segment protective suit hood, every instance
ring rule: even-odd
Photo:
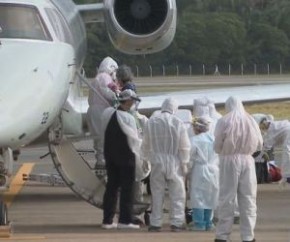
[[[227,113],[228,113],[235,110],[235,111],[243,113],[244,112],[245,112],[243,105],[240,99],[236,97],[231,96],[231,97],[228,98],[225,104],[225,109]]]
[[[111,57],[107,57],[103,59],[99,66],[98,73],[104,72],[110,74],[116,71],[118,67],[118,65]]]
[[[161,112],[169,112],[167,113],[175,114],[178,109],[178,104],[176,100],[172,98],[168,98],[166,99],[165,99],[161,107]]]
[[[201,98],[194,99],[193,102],[193,116],[197,117],[204,116],[210,116],[209,107],[208,108],[209,99],[206,97],[199,97]]]

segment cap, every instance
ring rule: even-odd
[[[193,126],[199,129],[200,129],[201,132],[205,132],[209,130],[209,127],[211,122],[210,118],[205,116],[200,116],[202,117],[194,117],[192,121],[193,122]]]
[[[119,94],[119,101],[132,100],[138,101],[140,102],[141,100],[136,94],[133,90],[129,89],[127,89],[123,91]]]

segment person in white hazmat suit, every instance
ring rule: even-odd
[[[117,63],[110,57],[106,57],[100,64],[98,69],[98,73],[96,77],[91,84],[96,91],[92,90],[89,91],[88,101],[89,107],[87,111],[87,116],[88,126],[91,134],[94,138],[94,147],[96,154],[96,160],[97,158],[96,166],[100,165],[103,166],[104,164],[103,149],[103,142],[100,134],[101,130],[101,116],[103,112],[106,108],[114,105],[114,103],[117,99],[116,93],[118,88],[113,78],[114,78],[116,70],[118,67]]]
[[[290,183],[290,123],[288,120],[276,121],[272,121],[265,117],[260,121],[259,126],[261,130],[264,134],[263,138],[264,140],[264,150],[269,150],[273,147],[277,147],[277,146],[282,148],[281,160],[281,164],[280,166],[282,175],[282,179],[279,183],[285,184],[286,182]]]
[[[210,128],[210,132],[213,136],[214,134],[215,128],[218,121],[222,116],[216,109],[215,104],[212,100],[208,99],[208,103],[207,105],[209,109],[209,115],[212,121]],[[239,220],[240,220],[239,216],[240,216],[238,205],[238,202],[236,198],[236,202],[234,216],[234,224],[239,224]],[[216,214],[215,213],[215,217],[216,221],[218,219],[218,215]]]
[[[161,113],[149,119],[145,128],[141,149],[141,153],[144,160],[149,160],[151,164],[150,184],[152,197],[151,198],[151,203],[152,211],[150,217],[150,225],[148,230],[152,232],[161,230],[163,213],[163,205],[166,185],[168,188],[170,203],[170,218],[171,230],[175,232],[182,231],[185,219],[185,210],[186,196],[184,179],[187,172],[187,165],[189,161],[190,149],[190,142],[186,128],[184,124],[179,118],[174,115],[178,108],[178,105],[175,99],[167,98],[163,103],[161,109]]]
[[[211,123],[211,119],[208,117],[198,117],[193,119],[193,128],[196,135],[192,136],[190,140],[191,142],[191,152],[189,165],[190,187],[190,208],[192,208],[192,218],[193,224],[190,230],[199,231],[211,231],[214,227],[212,220],[213,218],[213,210],[217,207],[219,188],[219,160],[217,155],[214,150],[214,138],[209,131]]]
[[[225,107],[227,114],[218,120],[215,131],[215,141],[214,145],[215,151],[219,154],[220,164],[220,189],[218,209],[218,221],[216,229],[216,237],[215,242],[226,242],[229,238],[231,233],[234,216],[235,202],[236,196],[238,200],[240,215],[240,225],[241,237],[243,242],[254,242],[254,230],[256,222],[256,213],[257,209],[256,205],[257,183],[255,168],[255,162],[252,154],[256,151],[262,149],[263,141],[258,125],[252,116],[245,111],[242,103],[237,97],[229,97],[225,103]]]

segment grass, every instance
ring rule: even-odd
[[[249,105],[245,105],[245,110],[251,114],[258,113],[272,114],[274,116],[275,120],[279,120],[290,119],[290,101],[284,101],[280,102],[266,103],[253,104]],[[222,108],[218,108],[218,111],[223,114],[225,113],[224,109]]]

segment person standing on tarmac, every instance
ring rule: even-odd
[[[190,208],[192,208],[192,217],[193,223],[190,229],[194,231],[210,231],[214,229],[213,221],[213,212],[216,207],[218,202],[219,186],[219,161],[218,156],[214,150],[214,138],[209,131],[210,130],[211,120],[209,117],[197,117],[193,119],[193,127],[195,135],[191,137],[191,153],[189,166],[190,182]]]
[[[116,62],[110,57],[106,57],[100,64],[98,69],[98,73],[92,84],[95,90],[90,90],[88,98],[89,107],[87,112],[88,124],[89,129],[92,136],[94,136],[94,145],[96,161],[96,167],[100,166],[104,166],[103,147],[103,143],[100,132],[101,132],[101,116],[103,112],[107,107],[111,107],[117,99],[118,87],[114,80],[116,72],[118,66]]]
[[[104,137],[104,154],[106,165],[108,182],[107,182],[103,200],[103,221],[102,228],[107,229],[119,228],[120,229],[139,229],[140,225],[133,224],[133,208],[134,192],[135,172],[136,162],[138,158],[140,150],[141,142],[139,138],[135,120],[133,116],[128,112],[134,103],[140,100],[132,90],[125,90],[119,94],[119,101],[120,103],[117,109],[110,107],[103,112],[102,119],[102,129]],[[120,211],[118,225],[113,222],[113,220],[116,210],[119,187],[120,189],[120,200],[119,209]]]
[[[178,232],[183,229],[185,218],[185,205],[186,201],[185,182],[184,180],[187,172],[187,165],[189,161],[190,151],[190,142],[186,128],[183,122],[179,118],[174,115],[178,109],[178,105],[175,99],[167,98],[163,103],[161,109],[161,113],[149,119],[145,128],[141,150],[141,156],[145,160],[149,160],[151,163],[150,183],[151,187],[151,203],[152,211],[150,217],[150,225],[148,230],[151,232],[157,232],[161,230],[163,213],[163,205],[166,186],[168,188],[171,207],[170,214],[171,231]]]
[[[243,242],[255,242],[254,231],[256,222],[257,210],[256,202],[257,188],[257,181],[255,171],[255,162],[252,154],[258,150],[262,150],[263,140],[258,125],[252,116],[245,111],[242,103],[237,97],[231,97],[226,100],[225,107],[227,114],[218,120],[215,130],[215,141],[214,145],[215,151],[219,154],[220,164],[220,189],[218,209],[218,221],[216,229],[216,237],[215,242],[227,242],[231,234],[234,217],[235,201],[237,196],[240,214],[240,220],[241,238]]]

